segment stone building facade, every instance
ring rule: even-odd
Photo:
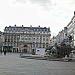
[[[59,45],[63,42],[65,38],[65,33],[63,29],[62,31],[60,31],[56,37],[56,43]]]
[[[57,37],[53,36],[50,41],[50,46],[53,46],[57,43],[56,38]]]
[[[75,47],[75,13],[74,11],[74,15],[71,20],[65,28],[64,26],[64,30],[60,31],[56,37],[56,40],[57,44],[61,44],[63,42],[68,45],[72,45],[70,46]]]
[[[2,47],[3,45],[3,34],[0,30],[0,51],[4,48]]]
[[[74,48],[75,44],[75,13],[74,11],[74,15],[69,23],[68,22],[67,29],[67,34],[68,38],[70,35],[72,38],[72,42],[70,43]]]
[[[3,35],[4,35],[3,48],[4,49],[8,50],[6,51],[19,52],[32,53],[34,51],[35,51],[36,48],[47,48],[48,47],[50,43],[50,39],[51,33],[50,32],[50,28],[42,27],[38,26],[40,27],[31,27],[33,26],[27,27],[22,26],[24,25],[20,26],[18,26],[14,25],[16,26],[12,26],[6,27],[8,26],[5,27]]]

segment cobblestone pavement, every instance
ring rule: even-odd
[[[5,56],[0,54],[0,75],[75,75],[75,62],[68,62],[54,61],[40,60],[30,59],[20,58],[18,53],[17,55],[16,53],[14,54],[10,53],[12,54],[8,54]]]

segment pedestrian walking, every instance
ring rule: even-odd
[[[4,50],[4,55],[6,55],[6,50]]]

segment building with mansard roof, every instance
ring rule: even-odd
[[[68,44],[72,46],[73,47],[75,47],[75,13],[74,11],[74,15],[71,20],[65,28],[64,26],[64,30],[60,31],[56,37],[56,40],[57,44],[61,44],[63,42],[68,45]]]
[[[5,27],[3,35],[4,35],[3,48],[5,50],[15,52],[19,52],[32,53],[34,51],[35,51],[36,48],[47,48],[49,46],[50,42],[51,33],[50,32],[50,28],[42,27],[38,26],[40,27],[31,27],[33,26],[27,27],[22,26],[24,25],[20,26],[18,26],[14,25],[16,26],[12,26],[6,27],[8,26]]]
[[[75,13],[74,11],[74,15],[71,20],[67,26],[67,34],[68,38],[70,35],[72,37],[72,41],[70,43],[74,48],[75,44]]]

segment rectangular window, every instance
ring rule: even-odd
[[[5,39],[5,42],[7,42],[7,39]]]
[[[48,48],[48,44],[47,43],[46,48]]]
[[[43,41],[45,41],[45,38],[43,38]]]
[[[43,44],[43,48],[45,48],[45,44]]]
[[[45,40],[48,41],[48,38]]]
[[[27,40],[27,38],[24,39]]]

